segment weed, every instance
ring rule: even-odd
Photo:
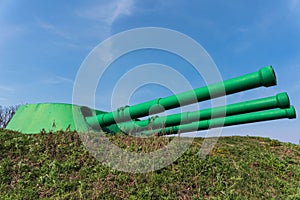
[[[70,132],[44,133],[37,135],[25,135],[0,129],[0,199],[35,199],[39,198],[50,199],[300,199],[299,185],[300,181],[300,146],[288,143],[284,143],[266,138],[252,137],[221,137],[213,150],[205,157],[199,159],[199,151],[203,142],[203,138],[197,138],[181,157],[172,164],[157,171],[141,174],[128,173],[116,171],[101,163],[89,153],[83,143],[93,142],[98,145],[101,138],[89,135],[79,137],[78,133]],[[160,149],[169,144],[175,138],[167,137],[160,137],[138,138],[120,134],[113,136],[107,136],[108,140],[127,151],[136,152],[150,152]]]

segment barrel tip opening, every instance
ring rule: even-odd
[[[277,103],[278,101],[278,106],[281,108],[289,108],[290,106],[290,101],[287,93],[285,92],[281,93],[280,93],[276,95]]]
[[[290,108],[286,110],[287,116],[289,119],[295,119],[296,117],[296,111],[294,107],[295,106],[290,106]]]
[[[277,82],[275,72],[272,66],[268,66],[263,68],[262,67],[259,71],[261,80],[261,82],[265,87],[273,86],[277,84]]]

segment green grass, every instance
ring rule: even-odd
[[[284,143],[266,138],[252,137],[224,137],[219,139],[217,144],[209,154],[203,158],[199,158],[199,152],[203,139],[195,139],[190,148],[178,159],[171,165],[154,172],[139,174],[120,172],[112,169],[102,164],[89,154],[82,143],[77,133],[67,132],[62,132],[50,134],[25,135],[0,129],[0,199],[36,199],[40,198],[49,199],[187,199],[300,199],[300,146],[288,143]],[[150,152],[170,142],[173,138],[154,137],[146,139],[133,138],[122,135],[109,137],[111,141],[122,148],[136,152]]]

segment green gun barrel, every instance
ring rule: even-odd
[[[290,105],[290,108],[284,109],[276,109],[256,112],[237,115],[230,116],[223,118],[219,118],[208,120],[200,121],[182,125],[165,128],[158,130],[154,130],[144,131],[137,134],[139,135],[148,136],[156,134],[161,135],[168,135],[172,134],[190,132],[200,130],[206,130],[212,128],[222,127],[229,126],[251,123],[278,119],[287,118],[291,119],[296,118],[296,112],[294,107]]]
[[[271,109],[278,108],[290,108],[290,103],[288,95],[284,92],[285,93],[280,93],[275,96],[268,97],[254,100],[232,104],[226,106],[222,106],[214,108],[201,110],[192,112],[187,112],[175,114],[159,117],[152,117],[146,120],[126,122],[119,125],[124,132],[132,132],[141,131],[149,128],[154,129],[165,127],[167,127],[194,122],[207,119],[216,118],[246,113]]]
[[[263,86],[267,87],[271,86],[276,85],[276,77],[273,68],[270,66],[259,69],[259,71],[248,74],[238,77],[227,80],[226,81],[199,88],[168,97],[162,98],[157,99],[146,102],[132,106],[124,107],[115,111],[90,117],[86,117],[86,122],[91,126],[96,126],[100,125],[102,127],[108,126],[117,122],[117,123],[129,121],[136,119],[140,117],[144,117],[149,115],[150,108],[153,115],[167,110],[203,101],[218,97],[235,93],[242,91],[251,89]]]

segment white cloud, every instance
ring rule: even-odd
[[[133,0],[119,0],[121,1],[116,1],[113,9],[114,10],[113,15],[110,16],[112,17],[107,18],[108,21],[111,25],[119,16],[124,15],[131,15],[132,10],[133,6]]]
[[[105,39],[111,35],[111,31],[113,23],[118,19],[123,16],[128,16],[132,15],[135,7],[134,0],[112,0],[103,2],[96,4],[88,5],[90,6],[82,8],[79,10],[75,11],[75,14],[84,20],[86,20],[88,25],[87,29],[89,33],[89,37],[92,36],[92,37],[97,36],[97,38],[101,40]],[[104,52],[99,53],[100,58],[103,62],[108,63],[112,60],[113,56],[112,48],[110,43],[106,43],[107,45]]]
[[[16,38],[22,35],[26,32],[25,26],[22,24],[16,24],[8,23],[8,16],[7,16],[10,12],[11,9],[16,2],[13,0],[4,0],[0,1],[0,25],[1,29],[0,34],[0,46],[1,50],[4,49],[4,44],[10,41],[12,41]]]
[[[47,84],[51,84],[51,85],[55,84],[68,83],[73,84],[74,82],[73,80],[65,77],[59,76],[54,76],[56,77],[49,78],[44,80],[43,82]]]
[[[300,0],[291,0],[288,2],[288,6],[290,10],[299,10],[300,6]]]
[[[4,92],[8,92],[13,93],[15,90],[12,88],[8,86],[2,85],[0,85],[0,91]]]
[[[5,16],[6,13],[9,13],[11,7],[15,5],[14,4],[17,2],[13,0],[1,0],[0,3],[0,21],[2,17]]]
[[[0,97],[0,102],[7,102],[8,99],[3,97]],[[2,105],[2,104],[1,103],[1,105]]]
[[[48,31],[65,39],[70,40],[74,39],[74,38],[73,34],[70,34],[65,31],[62,30],[52,24],[45,22],[41,22],[41,20],[38,24],[38,26],[46,31]]]
[[[18,37],[23,35],[26,31],[24,27],[21,25],[8,25],[0,24],[2,27],[1,26],[0,37],[0,47],[5,43],[9,41],[11,41]]]
[[[98,5],[94,5],[77,12],[78,16],[86,18],[91,20],[95,20],[104,23],[109,26],[111,26],[120,16],[125,15],[131,15],[134,7],[134,0],[113,0],[106,3],[107,4],[102,3]]]
[[[288,7],[288,8],[290,12],[289,14],[291,19],[292,19],[292,22],[296,23],[299,27],[300,25],[300,0],[291,0],[287,3]]]
[[[64,26],[58,26],[60,25],[50,23],[41,19],[36,19],[35,28],[41,29],[48,34],[52,35],[53,36],[48,38],[52,38],[51,42],[53,45],[60,46],[64,48],[77,49],[90,49],[93,48],[83,43],[81,43],[82,39],[85,35],[81,32],[72,31],[72,29],[65,24]]]

